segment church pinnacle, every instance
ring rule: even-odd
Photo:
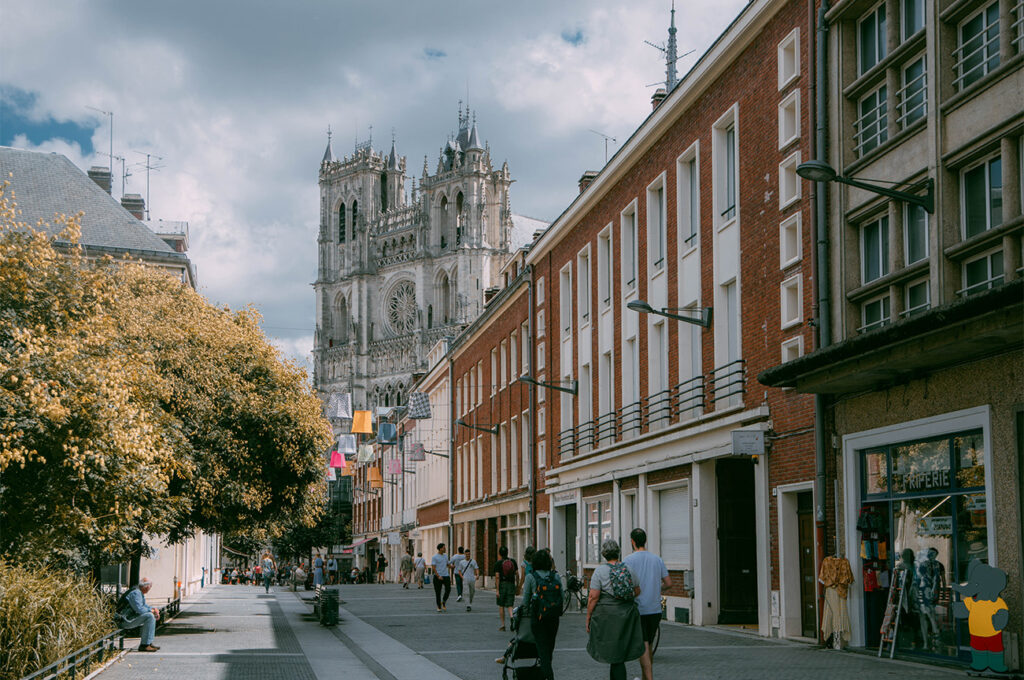
[[[671,20],[669,30],[669,36],[666,48],[666,60],[667,64],[666,75],[666,91],[670,93],[678,81],[676,69],[677,53],[677,45],[676,36],[674,0],[673,0],[671,12]]]

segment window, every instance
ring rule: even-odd
[[[581,325],[588,323],[590,320],[591,308],[591,282],[590,259],[590,253],[589,246],[581,251],[577,257],[577,303],[579,316]]]
[[[627,211],[622,213],[621,217],[622,259],[622,274],[625,288],[632,291],[636,285],[636,278],[638,269],[637,252],[636,216],[635,205]]]
[[[520,327],[521,347],[521,375],[527,375],[529,372],[529,359],[530,355],[529,344],[529,335],[528,322],[523,322]]]
[[[782,353],[781,360],[784,363],[798,358],[803,355],[803,336],[798,336],[783,342],[781,346]]]
[[[883,59],[887,53],[886,7],[883,1],[859,20],[857,29],[858,35],[859,73],[864,74]]]
[[[889,273],[888,260],[889,251],[888,232],[888,217],[884,216],[879,219],[863,226],[861,230],[862,234],[862,283],[866,284],[879,278]]]
[[[800,179],[796,172],[796,168],[800,164],[801,156],[799,150],[783,161],[779,166],[779,205],[780,209],[784,208],[800,198],[801,194],[801,186]]]
[[[628,386],[628,390],[624,394],[624,403],[631,404],[639,400],[639,371],[640,365],[638,351],[638,345],[636,337],[632,337],[626,340],[628,365],[623,367],[629,371],[628,381],[624,379]]]
[[[578,408],[578,423],[582,424],[591,422],[593,417],[592,412],[593,408],[592,391],[592,377],[591,364],[585,363],[580,366],[578,386],[578,396],[577,400]],[[572,395],[563,393],[568,399],[568,405],[571,410],[572,403]],[[573,422],[569,420],[569,427],[573,427]]]
[[[500,488],[506,491],[509,487],[508,443],[508,428],[506,424],[502,423],[499,430],[499,447],[500,469]]]
[[[802,214],[798,212],[780,224],[780,268],[784,269],[800,260],[802,248],[801,238],[802,224]]]
[[[546,467],[547,463],[546,454],[546,440],[541,439],[537,442],[536,447],[537,445],[538,466],[542,468]]]
[[[490,361],[490,379],[491,395],[493,396],[497,393],[499,380],[498,375],[498,349],[492,347]]]
[[[902,87],[898,94],[899,98],[899,117],[897,122],[901,128],[906,128],[916,121],[924,117],[927,111],[927,84],[925,67],[926,61],[924,55],[909,63],[902,71]]]
[[[343,202],[338,209],[338,239],[339,243],[346,243],[346,207]]]
[[[681,383],[689,383],[688,387],[682,392],[679,407],[685,417],[696,417],[701,415],[703,402],[702,358],[701,335],[702,328],[694,324],[682,324],[679,329],[680,333],[681,346],[679,363],[680,379]],[[689,301],[688,307],[699,308],[698,300],[694,299]]]
[[[911,316],[922,311],[927,310],[930,306],[929,280],[926,278],[909,282],[905,287],[904,310],[900,316]]]
[[[696,246],[700,223],[699,178],[699,170],[697,152],[699,147],[695,144],[677,164],[677,180],[679,185],[677,191],[678,220],[680,227],[680,242],[679,251],[681,255],[691,248]]]
[[[483,386],[483,377],[482,360],[479,360],[476,365],[477,376],[476,381],[476,404],[478,405],[482,403]]]
[[[545,343],[540,341],[537,345],[537,356],[536,367],[537,371],[542,371],[545,367]],[[543,393],[542,389],[539,393]]]
[[[782,328],[790,327],[801,322],[802,318],[802,275],[798,274],[783,281],[780,290],[781,322]]]
[[[545,290],[544,281],[544,277],[537,278],[536,287],[536,304],[539,306],[543,305],[546,300],[544,292]]]
[[[563,342],[571,335],[572,329],[572,281],[571,266],[567,264],[560,272],[560,293],[559,302],[560,326]]]
[[[800,74],[799,40],[800,30],[798,26],[778,45],[778,89],[782,89]]]
[[[995,69],[1000,64],[999,47],[999,13],[998,2],[992,2],[986,7],[971,15],[958,28],[958,45],[954,52],[956,78],[954,83],[958,90],[963,90]]]
[[[510,435],[509,445],[510,461],[510,482],[511,488],[519,488],[519,475],[521,467],[516,459],[519,452],[519,434],[518,419],[514,417],[510,421],[510,425],[509,429]]]
[[[632,552],[629,537],[631,530],[638,525],[637,506],[637,496],[636,492],[624,493],[620,497],[620,539],[619,543],[624,555]]]
[[[925,0],[901,0],[902,26],[902,39],[905,41],[924,28],[925,24]]]
[[[493,494],[498,492],[499,469],[498,456],[498,436],[493,434],[490,437],[490,456],[491,482],[490,491]]]
[[[928,216],[923,207],[914,205],[906,204],[904,209],[905,253],[906,264],[909,265],[928,258]]]
[[[657,185],[649,186],[647,190],[647,231],[646,235],[649,255],[650,269],[654,272],[661,271],[664,267],[666,251],[665,197],[664,186],[664,178],[657,180]]]
[[[886,85],[882,85],[866,95],[859,101],[858,108],[859,116],[854,124],[855,132],[856,151],[859,156],[863,156],[888,140],[887,89]]]
[[[586,499],[585,510],[586,525],[585,529],[586,543],[585,561],[590,564],[598,564],[602,561],[600,551],[602,542],[611,537],[611,504],[610,499],[604,498],[597,500]]]
[[[726,341],[726,362],[730,363],[741,358],[740,349],[740,313],[737,282],[733,280],[723,286],[723,295],[725,303]]]
[[[546,330],[545,317],[545,312],[542,308],[536,311],[537,329],[537,336],[540,337],[544,336]]]
[[[508,378],[508,340],[502,340],[500,346],[500,373],[498,381],[499,387],[503,387],[507,384]]]
[[[521,451],[520,455],[522,480],[522,485],[527,485],[529,481],[531,472],[530,466],[529,445],[532,434],[530,430],[530,419],[528,411],[523,411],[521,415],[521,421],[522,425],[521,434]]]
[[[612,253],[610,228],[607,228],[598,235],[598,293],[599,305],[601,309],[609,308],[612,295]]]
[[[614,365],[611,351],[607,351],[601,355],[599,373],[599,414],[602,415],[610,413],[614,410]]]
[[[960,292],[964,295],[970,295],[993,287],[1003,282],[1004,266],[1002,250],[995,250],[986,253],[972,260],[966,261],[963,266],[964,287]]]
[[[664,319],[659,319],[650,326],[648,341],[649,345],[649,373],[648,386],[650,395],[654,395],[668,388],[668,342],[667,325]]]
[[[964,238],[969,238],[1000,225],[1002,221],[1002,183],[1001,160],[998,156],[981,163],[965,171],[962,176],[962,193]]]
[[[688,486],[657,491],[660,543],[658,552],[667,565],[689,567],[690,559],[690,519]]]
[[[780,150],[800,138],[800,92],[798,88],[788,95],[779,105],[778,133]]]
[[[736,215],[736,174],[737,166],[736,129],[733,123],[720,132],[721,150],[719,154],[716,181],[718,186],[719,202],[719,213],[723,221],[732,220]]]
[[[890,299],[887,294],[864,303],[862,307],[862,326],[859,330],[863,332],[880,327],[888,323],[891,315],[890,304]]]
[[[517,332],[512,332],[509,345],[510,351],[510,372],[509,379],[510,383],[515,381],[515,378],[519,376],[518,361],[519,357],[518,340]]]

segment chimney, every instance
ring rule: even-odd
[[[651,99],[652,103],[652,111],[657,109],[659,105],[663,102],[667,95],[666,88],[661,87],[656,90]]]
[[[594,180],[599,175],[598,171],[589,170],[584,172],[579,181],[579,193],[583,193],[586,189]]]
[[[88,171],[88,177],[91,179],[107,193],[110,194],[112,185],[112,175],[111,171],[108,167],[98,166],[92,166]]]
[[[484,300],[485,306],[489,304],[494,297],[502,290],[496,287],[491,287],[484,290]]]
[[[139,220],[144,220],[145,216],[145,203],[140,194],[125,194],[121,199],[121,205]]]

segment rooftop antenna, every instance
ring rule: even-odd
[[[109,159],[111,174],[113,169],[113,162],[115,158],[112,151],[113,141],[113,111],[107,111],[91,106],[86,106],[86,108],[92,110],[109,117],[109,124],[110,132],[109,136],[110,140],[109,145],[109,151],[108,155]]]
[[[157,156],[148,152],[133,150],[136,153],[146,156],[146,160],[143,165],[140,161],[139,165],[146,168],[146,199],[145,204],[146,216],[146,220],[150,220],[150,171],[158,171],[166,166],[159,165],[159,161],[163,161],[163,157]]]
[[[607,164],[608,158],[608,145],[609,139],[613,144],[617,143],[617,139],[613,137],[592,129],[587,129],[591,132],[598,135],[604,139],[605,159],[605,164]]]
[[[132,175],[132,173],[128,172],[125,165],[126,159],[122,156],[114,156],[114,159],[119,160],[122,166],[122,197],[124,196],[126,188],[126,179]]]
[[[665,84],[666,92],[671,92],[678,82],[676,67],[677,61],[695,51],[691,49],[683,54],[677,56],[677,46],[676,35],[677,31],[674,19],[675,15],[674,0],[672,3],[670,26],[668,30],[669,35],[667,44],[656,44],[645,40],[644,42],[665,54],[666,58],[666,77]],[[648,86],[657,85],[661,83],[654,83]]]

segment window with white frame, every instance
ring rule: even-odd
[[[961,176],[961,190],[963,230],[964,239],[970,238],[1002,224],[1002,178],[1001,157],[995,156],[966,169]]]
[[[510,336],[509,348],[510,354],[510,378],[509,376],[510,383],[515,381],[515,378],[519,375],[518,362],[519,358],[518,335],[518,331],[513,331]]]
[[[788,362],[803,356],[803,336],[796,336],[783,342],[781,346],[781,359],[782,363]]]
[[[929,279],[926,277],[908,282],[904,288],[904,310],[900,316],[911,316],[926,310],[930,308],[930,292]]]
[[[538,389],[536,392],[537,398],[537,402],[542,404],[546,401],[547,389]],[[541,382],[545,382],[545,378],[543,372],[538,372],[536,379]],[[539,371],[544,368],[542,364],[538,369]]]
[[[542,435],[546,433],[546,409],[542,407],[537,409],[537,434]]]
[[[688,485],[655,491],[658,510],[659,532],[659,554],[668,566],[678,568],[690,568],[690,547],[691,540],[689,490]]]
[[[668,359],[669,353],[667,324],[664,318],[655,318],[649,328],[649,372],[648,387],[650,395],[656,395],[668,388]]]
[[[802,319],[802,274],[797,274],[784,280],[780,286],[781,328],[787,328],[800,323]]]
[[[477,475],[476,479],[477,491],[477,497],[482,498],[484,494],[483,485],[483,458],[481,437],[479,435],[475,441],[475,458],[477,462]]]
[[[741,358],[741,350],[740,346],[741,336],[740,332],[741,326],[741,313],[738,292],[738,286],[735,279],[722,286],[725,305],[726,339],[726,361],[730,363]]]
[[[897,122],[901,129],[905,129],[927,114],[927,91],[926,60],[924,54],[918,58],[908,63],[902,70],[902,85],[898,95],[899,114]]]
[[[922,206],[917,205],[905,204],[904,211],[904,243],[905,263],[909,265],[928,258],[928,215]]]
[[[797,26],[778,44],[778,89],[781,90],[800,75],[800,51],[799,42],[800,30]]]
[[[543,337],[546,331],[546,326],[545,321],[546,317],[545,310],[541,309],[536,311],[537,329],[537,337]]]
[[[859,74],[864,74],[883,59],[887,53],[887,31],[886,2],[881,2],[861,17],[857,24]]]
[[[482,403],[483,395],[483,368],[482,359],[477,362],[476,367],[477,376],[476,381],[476,404],[479,405]]]
[[[577,258],[577,306],[580,326],[589,323],[591,314],[591,281],[590,258],[590,249],[589,245],[578,253]]]
[[[802,214],[798,212],[780,223],[780,268],[784,269],[799,261],[802,256]]]
[[[499,480],[498,441],[498,436],[493,433],[490,437],[490,461],[491,477],[490,494],[498,493],[499,488],[498,484]]]
[[[573,395],[563,392],[558,393],[560,404],[559,412],[560,420],[559,432],[564,432],[572,429],[576,423],[574,409],[574,400]]]
[[[901,28],[902,40],[905,41],[917,34],[920,31],[924,29],[925,23],[925,0],[901,0]]]
[[[519,487],[519,475],[521,466],[518,463],[517,457],[519,453],[519,420],[515,417],[511,417],[509,426],[510,478],[510,487],[514,489]]]
[[[620,498],[620,527],[621,537],[619,542],[623,555],[629,554],[632,550],[630,539],[630,533],[638,525],[637,502],[637,494],[635,490],[628,492],[623,492]]]
[[[624,289],[629,292],[635,289],[638,269],[637,254],[637,236],[636,209],[634,204],[621,214],[621,235],[622,273]]]
[[[963,265],[963,284],[962,295],[969,295],[989,289],[1002,283],[1004,278],[1004,266],[1003,253],[1001,249],[994,249],[972,259],[965,261]]]
[[[503,388],[507,384],[508,376],[508,340],[502,340],[500,346],[500,366],[499,387]]]
[[[660,271],[664,268],[666,253],[666,230],[664,176],[664,175],[647,187],[647,230],[646,234],[649,260],[649,273]]]
[[[626,339],[626,354],[627,362],[623,367],[624,392],[623,397],[624,404],[632,404],[638,401],[640,396],[639,391],[639,372],[640,364],[639,359],[637,338],[634,336]]]
[[[783,149],[800,138],[800,90],[796,89],[784,98],[780,103],[778,109],[778,127],[779,149]]]
[[[889,273],[889,221],[888,216],[881,216],[880,218],[864,225],[861,228],[862,283],[867,284]]]
[[[719,222],[727,222],[735,218],[737,213],[737,187],[738,179],[737,172],[738,164],[737,133],[733,110],[715,126],[714,145],[715,149],[714,180],[716,203],[716,211],[719,217]]]
[[[599,370],[599,389],[598,393],[599,403],[599,415],[604,415],[610,413],[614,410],[614,367],[612,351],[610,350],[601,354]]]
[[[999,44],[999,1],[994,1],[969,16],[958,26],[958,45],[954,51],[955,71],[957,76],[953,82],[957,90],[963,90],[979,80],[998,67],[1000,63]]]
[[[796,170],[801,161],[801,153],[797,151],[782,162],[779,166],[779,205],[780,209],[784,208],[801,198],[801,182]]]
[[[521,413],[521,450],[520,455],[522,484],[527,485],[530,478],[530,467],[529,446],[532,433],[530,429],[530,418],[528,410]]]
[[[612,294],[612,258],[611,231],[610,227],[606,227],[598,236],[597,244],[598,266],[598,300],[600,309],[605,309],[610,306]]]
[[[491,395],[493,396],[497,393],[499,380],[498,377],[498,349],[496,347],[491,349],[490,362],[490,381]]]
[[[698,143],[694,143],[680,158],[677,162],[677,203],[680,245],[678,250],[681,255],[698,244],[698,238],[700,223],[700,195],[699,174]]]
[[[593,408],[592,391],[593,387],[591,366],[589,362],[580,365],[579,372],[577,406],[578,410],[577,423],[581,424],[590,423],[593,417]],[[583,451],[589,450],[590,441],[583,432],[578,443]],[[569,409],[572,405],[572,395],[564,394],[568,399]],[[570,428],[575,423],[570,422]]]
[[[501,423],[499,430],[499,447],[500,469],[500,488],[506,491],[509,487],[508,440],[508,427],[506,423]]]
[[[891,319],[891,308],[889,295],[885,294],[863,303],[862,308],[862,325],[859,331],[864,332],[880,327],[889,323]]]
[[[858,102],[858,117],[854,123],[856,148],[857,154],[863,156],[887,141],[888,137],[887,86],[883,84],[865,95]]]
[[[701,331],[701,327],[694,324],[682,324],[680,330],[681,349],[679,359],[680,382],[686,384],[680,398],[680,408],[685,417],[696,417],[702,414],[703,395]],[[699,308],[698,300],[694,299],[689,301],[687,306],[691,308]]]
[[[528,322],[523,322],[520,327],[521,347],[521,375],[527,375],[529,371],[529,359],[530,355],[529,344],[529,326]]]
[[[559,304],[561,338],[563,342],[571,336],[572,328],[572,275],[571,264],[567,264],[562,269],[560,273]]]
[[[547,464],[546,449],[546,440],[542,439],[539,439],[536,444],[537,449],[538,465],[539,468],[545,468]]]
[[[607,497],[593,499],[589,498],[584,501],[585,515],[585,539],[586,543],[585,562],[589,564],[599,564],[602,560],[600,549],[603,541],[612,537],[611,499]]]

